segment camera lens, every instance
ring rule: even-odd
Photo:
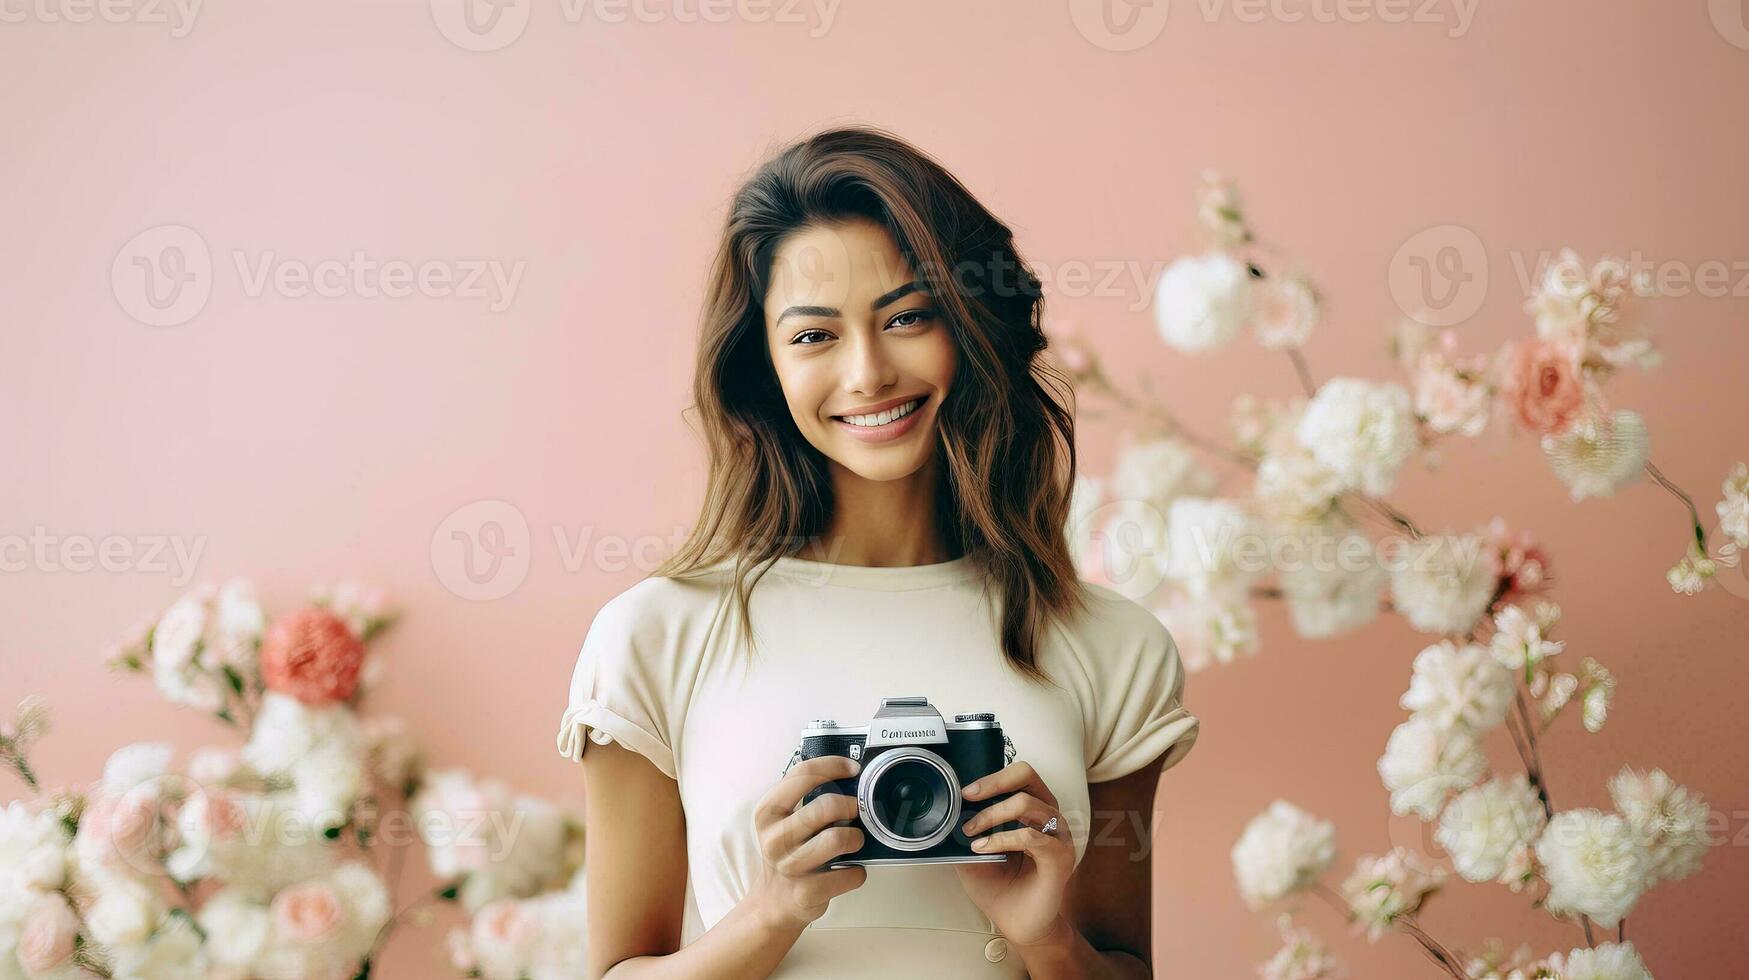
[[[924,850],[946,838],[959,811],[958,783],[951,767],[936,753],[916,747],[907,747],[880,754],[865,773],[859,793],[866,801],[870,833],[889,847],[906,850]]]

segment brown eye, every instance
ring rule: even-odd
[[[830,335],[824,331],[816,329],[801,332],[792,339],[791,344],[810,345],[820,341],[809,341],[803,339],[816,335],[829,339]]]
[[[917,309],[903,312],[894,317],[888,326],[914,326],[928,321],[934,318],[934,311],[926,309]],[[907,320],[908,317],[914,317],[915,319]]]

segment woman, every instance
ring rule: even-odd
[[[1067,385],[1043,362],[1039,283],[1015,252],[1011,233],[940,166],[889,133],[857,128],[818,133],[767,162],[735,195],[713,271],[694,390],[710,451],[709,487],[698,528],[674,558],[598,612],[579,655],[559,736],[560,751],[584,764],[587,804],[588,955],[592,977],[1140,977],[1150,975],[1150,832],[1158,775],[1190,750],[1199,724],[1181,703],[1182,670],[1170,635],[1151,613],[1113,591],[1077,579],[1064,534],[1076,459]],[[833,755],[785,766],[811,718],[866,726],[883,698],[924,694],[942,713],[993,712],[1019,758],[963,789],[966,802],[1005,797],[959,829],[1002,862],[826,867],[865,842],[853,795],[832,791],[799,805],[821,783],[853,779],[858,763]]]

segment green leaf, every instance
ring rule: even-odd
[[[235,694],[240,695],[244,694],[244,683],[242,677],[238,674],[234,668],[229,665],[224,665],[222,669],[227,681]]]
[[[445,901],[455,901],[459,893],[459,882],[450,885],[439,892],[438,897]]]

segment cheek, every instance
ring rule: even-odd
[[[944,329],[934,331],[926,338],[927,342],[918,344],[912,352],[914,356],[908,359],[908,373],[929,383],[944,391],[948,388],[956,370],[957,358],[956,350],[948,333]]]

